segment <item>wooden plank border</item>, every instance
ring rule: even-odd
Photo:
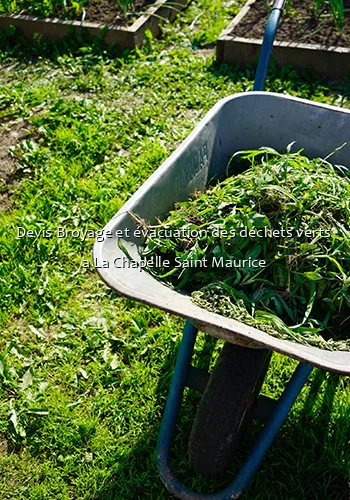
[[[54,18],[43,18],[27,15],[12,15],[0,14],[0,29],[7,31],[10,26],[14,26],[26,39],[33,39],[36,34],[41,34],[46,38],[52,40],[57,40],[69,36],[72,32],[79,34],[84,30],[92,36],[103,37],[106,44],[110,44],[115,43],[121,50],[130,49],[141,46],[145,38],[145,31],[150,30],[154,37],[159,36],[161,30],[160,25],[163,19],[173,21],[178,13],[185,8],[187,4],[187,0],[158,0],[150,7],[129,27],[115,27],[93,22],[83,22],[67,20],[62,20]]]
[[[350,74],[350,49],[343,47],[326,46],[315,44],[309,44],[289,42],[275,41],[272,56],[278,66],[283,66],[292,63],[298,69],[304,69],[310,66],[318,73],[333,78],[342,78]],[[257,61],[260,51],[262,43],[262,39],[247,38],[235,37],[234,32],[236,27],[249,11],[252,6],[257,0],[248,0],[242,9],[229,25],[220,35],[217,41],[216,52],[216,56],[219,61],[231,64],[253,64]]]

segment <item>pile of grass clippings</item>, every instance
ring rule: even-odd
[[[277,337],[332,350],[350,350],[350,200],[350,173],[343,167],[331,165],[326,159],[308,159],[301,152],[291,153],[291,144],[284,155],[270,148],[240,152],[233,160],[247,163],[247,168],[239,175],[231,176],[202,193],[196,193],[189,201],[178,203],[167,219],[156,226],[148,226],[148,234],[141,254],[146,260],[158,255],[158,267],[149,266],[148,271],[173,288],[191,293],[194,303],[209,310],[240,321]]]

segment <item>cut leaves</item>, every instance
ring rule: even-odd
[[[238,166],[243,173],[231,176],[188,201],[179,203],[165,221],[160,222],[154,233],[149,233],[140,255],[149,257],[153,255],[172,264],[166,268],[152,268],[152,273],[172,287],[190,292],[195,303],[210,310],[248,323],[273,335],[293,340],[329,349],[350,350],[349,325],[340,319],[350,317],[350,241],[348,229],[350,224],[350,176],[347,170],[333,165],[321,158],[309,159],[300,152],[292,153],[290,144],[285,155],[267,147],[235,154],[228,164],[232,174]],[[197,236],[176,237],[179,230],[187,228],[189,223]],[[161,237],[163,227],[167,227],[167,237]],[[205,258],[205,266],[195,265]],[[244,306],[248,315],[241,312]],[[219,227],[220,231],[210,229]]]

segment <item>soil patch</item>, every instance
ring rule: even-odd
[[[136,0],[132,5],[132,10],[128,9],[128,12],[123,13],[115,0],[98,0],[96,1],[89,1],[85,8],[86,14],[85,20],[91,22],[103,23],[103,24],[115,26],[120,26],[131,25],[134,21],[138,17],[154,2],[151,0]]]
[[[11,204],[11,199],[12,189],[14,186],[19,184],[21,177],[18,171],[18,162],[9,155],[9,148],[14,146],[27,135],[29,128],[23,121],[15,126],[12,130],[4,132],[0,132],[0,212],[10,208]]]
[[[6,438],[4,437],[0,437],[0,458],[2,458],[7,455],[8,446],[8,442]]]
[[[344,27],[341,34],[336,30],[329,6],[321,9],[317,18],[315,18],[313,6],[313,2],[305,2],[305,0],[293,0],[291,11],[285,11],[281,20],[277,31],[276,40],[281,41],[311,44],[310,43],[320,44],[326,46],[350,47],[350,14],[346,12]],[[235,36],[246,38],[256,38],[260,39],[263,37],[269,13],[266,8],[264,2],[258,0],[253,5],[247,14],[231,34]]]

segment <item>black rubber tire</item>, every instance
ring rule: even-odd
[[[258,396],[266,374],[271,356],[271,350],[248,348],[226,343],[223,347],[200,402],[190,435],[188,450],[191,464],[196,472],[208,476],[213,476],[224,472],[232,459],[239,443],[243,437],[252,414],[252,409]]]

